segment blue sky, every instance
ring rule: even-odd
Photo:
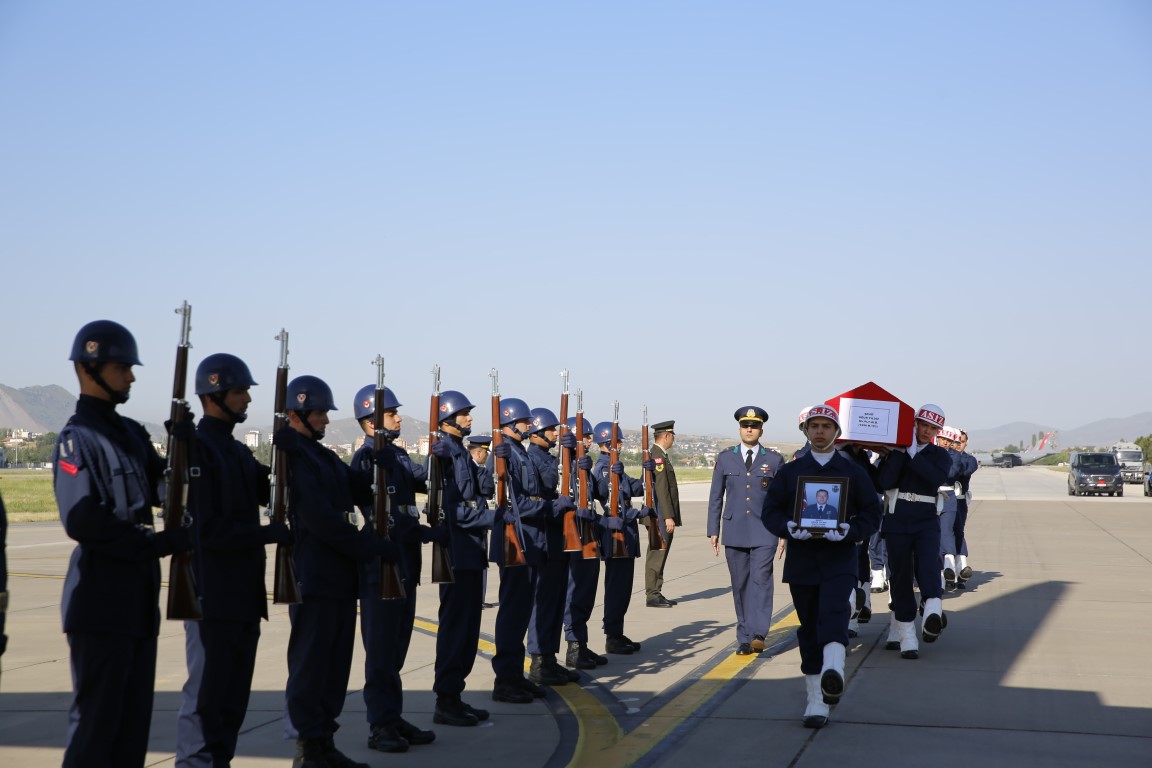
[[[192,361],[221,350],[245,357],[257,377],[253,421],[269,421],[279,328],[290,330],[292,372],[328,379],[346,416],[356,388],[374,380],[373,357],[385,355],[388,381],[412,415],[425,417],[432,364],[441,365],[444,384],[483,404],[495,366],[505,395],[556,408],[564,367],[596,422],[619,400],[625,427],[637,427],[645,403],[652,421],[675,418],[681,432],[735,433],[731,412],[751,403],[769,410],[768,437],[791,436],[800,407],[872,380],[914,405],[936,401],[958,426],[982,429],[1022,419],[1061,429],[1149,410],[1150,375],[1143,329],[1152,267],[1152,6],[1139,0],[974,2],[246,2],[9,1],[0,4],[0,256],[5,316],[0,384],[76,386],[66,355],[75,331],[91,318],[115,318],[136,333],[144,363],[126,413],[156,422],[167,414],[180,302],[193,305]]]

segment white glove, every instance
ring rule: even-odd
[[[833,529],[824,533],[824,538],[826,541],[837,542],[843,541],[846,537],[850,528],[849,523],[843,523],[839,525],[839,530]]]
[[[812,539],[812,534],[806,529],[798,528],[794,520],[787,523],[787,529],[791,538],[801,541]]]

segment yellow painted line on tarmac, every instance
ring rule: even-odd
[[[434,635],[438,634],[438,624],[424,619],[416,618],[414,621],[414,627],[422,630]],[[491,654],[495,654],[495,644],[480,637],[478,644],[478,650]]]
[[[26,573],[17,573],[9,572],[7,576],[11,577],[50,579],[62,580],[66,577],[63,575],[38,574]]]
[[[622,768],[633,764],[659,744],[759,656],[741,656],[734,654],[704,674],[673,699],[651,715],[625,736],[607,708],[590,694],[578,687],[574,692],[566,686],[553,689],[568,702],[579,723],[579,737],[570,767]],[[765,643],[769,648],[781,640],[799,624],[794,610],[772,627]],[[612,728],[605,727],[604,719],[610,721]]]

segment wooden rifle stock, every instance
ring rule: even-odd
[[[491,372],[493,392],[491,398],[492,440],[495,474],[495,498],[497,510],[501,512],[504,522],[502,531],[503,565],[507,567],[526,565],[526,558],[516,528],[516,523],[513,517],[515,513],[510,507],[507,486],[507,460],[495,457],[495,449],[503,443],[503,439],[500,415],[500,398],[498,382],[498,372],[493,368]]]
[[[440,398],[440,365],[434,365],[432,371],[434,382],[430,405],[428,449],[429,453],[428,471],[426,481],[428,492],[426,508],[426,516],[430,527],[443,526],[443,472],[440,459],[432,453],[432,447],[438,438]],[[432,583],[454,583],[454,576],[447,547],[436,540],[432,542],[431,573]]]
[[[189,440],[177,438],[174,434],[181,428],[188,414],[188,404],[185,398],[188,358],[191,308],[186,301],[175,312],[182,315],[181,338],[177,349],[169,427],[167,466],[165,471],[166,489],[164,504],[164,522],[166,530],[190,526],[192,521],[187,509],[189,462]],[[192,565],[192,551],[183,551],[171,555],[166,619],[199,621],[203,618],[201,602],[196,590],[195,577]]]
[[[657,515],[646,520],[648,531],[650,550],[660,550],[664,549],[663,521],[658,513]],[[642,459],[645,463],[651,459],[647,415],[647,409],[645,405],[643,409],[642,440]],[[645,505],[651,509],[655,509],[653,494],[654,477],[652,471],[644,470],[644,483]]]
[[[564,512],[563,524],[564,552],[580,552],[583,548],[582,539],[578,528],[576,510]],[[571,472],[572,450],[561,446],[560,455],[560,484],[559,495],[567,497],[572,497],[572,477]],[[561,398],[559,421],[559,430],[561,438],[568,433],[567,419],[569,400],[568,371],[564,370],[561,374],[564,379],[564,387]]]
[[[599,548],[595,531],[594,519],[578,518],[583,558],[588,559],[599,559]],[[583,403],[582,390],[577,390],[576,434],[577,442],[576,452],[577,462],[585,457]],[[590,478],[589,470],[580,469],[577,476],[578,494],[577,504],[579,509],[588,510],[593,506],[588,493]]]
[[[374,490],[373,508],[375,534],[385,540],[390,540],[391,508],[387,470],[378,462],[374,462]],[[373,443],[376,452],[391,448],[383,444],[385,428],[384,423],[384,407],[385,395],[383,358],[379,354],[374,361],[377,368],[377,383],[375,394],[373,421],[374,426]],[[379,565],[379,597],[383,600],[405,599],[406,595],[397,564],[387,562],[381,557]]]
[[[296,575],[294,556],[294,546],[290,544],[277,544],[274,561],[273,600],[275,604],[297,604],[302,602]],[[288,504],[287,494],[288,484],[288,468],[287,457],[274,443],[271,456],[271,468],[272,480],[269,507],[273,521],[282,524],[286,524]],[[273,434],[288,426],[286,406],[288,375],[288,332],[284,329],[275,337],[280,343],[280,357],[276,377],[274,409]]]
[[[610,516],[622,519],[620,504],[621,490],[620,485],[621,477],[612,472],[611,468],[619,462],[619,429],[618,420],[619,404],[617,400],[614,404],[614,416],[612,424],[612,433],[609,447],[609,480],[610,486],[609,497],[610,505],[609,512]],[[627,550],[625,535],[622,529],[611,532],[611,543],[610,558],[625,558],[630,556]]]

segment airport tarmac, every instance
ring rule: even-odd
[[[889,620],[882,594],[873,595],[875,614],[849,648],[847,692],[822,731],[801,727],[804,693],[787,585],[777,584],[771,648],[759,656],[736,656],[731,597],[725,560],[714,556],[704,535],[708,484],[681,485],[685,523],[669,555],[664,592],[680,604],[668,610],[645,607],[641,562],[625,632],[643,648],[634,656],[614,656],[582,682],[552,689],[547,698],[525,706],[492,702],[489,657],[496,610],[484,611],[482,648],[464,699],[491,711],[491,720],[474,729],[432,726],[432,671],[438,599],[426,576],[418,600],[418,625],[404,674],[407,719],[436,731],[436,742],[398,755],[369,751],[361,691],[363,653],[358,649],[337,743],[346,753],[371,765],[640,766],[700,767],[714,761],[732,766],[909,766],[1007,768],[1152,765],[1152,667],[1143,651],[1152,635],[1152,502],[1130,485],[1124,498],[1068,498],[1064,474],[1039,467],[984,468],[975,474],[968,536],[975,572],[967,590],[947,594],[948,629],[913,662],[884,649]],[[71,546],[58,524],[15,524],[8,533],[10,607],[0,695],[0,765],[22,768],[60,765],[71,695],[67,640],[60,632],[59,594]],[[251,703],[234,767],[289,766],[294,744],[284,739],[281,719],[289,626],[286,607],[270,606],[271,619],[264,626]],[[148,765],[171,765],[184,667],[182,624],[165,621],[161,633]],[[593,625],[591,646],[603,651],[604,635]],[[492,569],[487,590],[494,601],[499,577]]]

